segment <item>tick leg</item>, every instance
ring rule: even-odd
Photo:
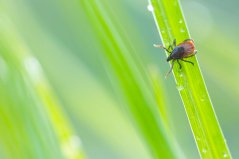
[[[193,65],[195,64],[193,62],[182,59],[179,59],[185,62],[191,63]]]
[[[154,47],[159,48],[163,48],[164,49],[169,53],[171,53],[169,50],[162,45],[160,45],[154,44]]]
[[[173,46],[171,45],[169,45],[168,50],[172,49],[170,50],[172,51],[173,50]]]
[[[171,67],[170,68],[170,69],[165,76],[166,79],[170,73],[171,73],[174,66],[174,61],[176,60],[173,60],[172,63]]]
[[[177,62],[179,65],[181,70],[182,67],[180,62],[179,61],[178,59]]]
[[[176,46],[176,39],[174,39],[173,44],[175,48]]]

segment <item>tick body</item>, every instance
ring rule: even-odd
[[[182,67],[180,61],[182,61],[190,63],[193,65],[194,65],[194,63],[190,61],[184,59],[193,56],[197,53],[197,49],[196,51],[195,48],[194,41],[191,39],[187,39],[177,45],[176,44],[176,40],[173,41],[173,44],[172,44],[168,46],[170,47],[166,48],[162,45],[153,45],[156,47],[165,49],[170,54],[167,59],[167,63],[168,62],[172,60],[172,65],[169,71],[166,75],[166,77],[170,74],[173,68],[175,60],[179,64],[180,70]]]

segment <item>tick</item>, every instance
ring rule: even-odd
[[[169,45],[169,47],[167,48],[162,45],[153,45],[158,48],[162,48],[167,51],[167,52],[171,54],[168,56],[167,61],[168,62],[172,60],[172,64],[170,68],[170,69],[166,75],[166,77],[170,74],[174,66],[174,62],[177,61],[181,70],[182,66],[180,62],[180,60],[185,62],[190,63],[193,65],[194,65],[194,63],[190,61],[184,59],[195,55],[198,52],[195,49],[194,41],[191,39],[187,39],[177,45],[176,44],[176,39],[174,39],[173,44]]]

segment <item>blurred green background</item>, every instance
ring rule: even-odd
[[[131,120],[113,90],[110,82],[98,56],[101,50],[95,34],[79,0],[0,0],[0,79],[1,83],[0,112],[0,136],[0,158],[18,158],[20,154],[26,158],[60,158],[64,156],[50,156],[52,152],[57,152],[63,147],[64,154],[70,158],[82,156],[81,148],[88,159],[113,159],[152,158],[139,134],[132,124]],[[234,158],[239,155],[239,129],[238,122],[239,104],[238,100],[239,90],[239,69],[238,46],[239,24],[238,17],[239,13],[237,0],[222,1],[210,0],[180,0],[189,31],[196,44],[198,52],[197,57],[216,113],[228,145]],[[199,158],[196,147],[179,94],[176,88],[172,75],[167,79],[163,78],[169,68],[165,54],[162,50],[153,47],[153,43],[161,43],[152,15],[147,9],[148,0],[125,0],[117,1],[103,0],[114,11],[114,15],[126,33],[132,45],[139,49],[138,56],[145,63],[145,68],[158,74],[164,88],[167,105],[171,117],[169,126],[183,152],[187,158]],[[38,150],[38,138],[42,138],[41,146],[44,150]],[[58,137],[54,137],[54,130],[59,130]],[[53,125],[49,123],[49,118],[53,118]],[[24,155],[24,153],[32,151],[33,154]],[[24,145],[20,141],[21,137],[25,140]],[[49,156],[42,156],[43,152]],[[26,128],[25,121],[29,122]]]

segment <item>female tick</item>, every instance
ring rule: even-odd
[[[158,48],[162,48],[166,50],[170,54],[167,59],[167,62],[172,60],[172,64],[170,69],[166,75],[166,77],[170,74],[173,68],[175,60],[179,64],[180,70],[182,67],[180,63],[179,60],[190,63],[193,65],[194,65],[194,63],[190,61],[183,59],[186,58],[193,56],[197,53],[197,49],[196,51],[195,48],[194,41],[191,39],[187,39],[185,40],[181,43],[177,45],[176,44],[176,39],[174,39],[173,44],[172,44],[168,46],[170,47],[166,48],[162,45],[153,45]]]

